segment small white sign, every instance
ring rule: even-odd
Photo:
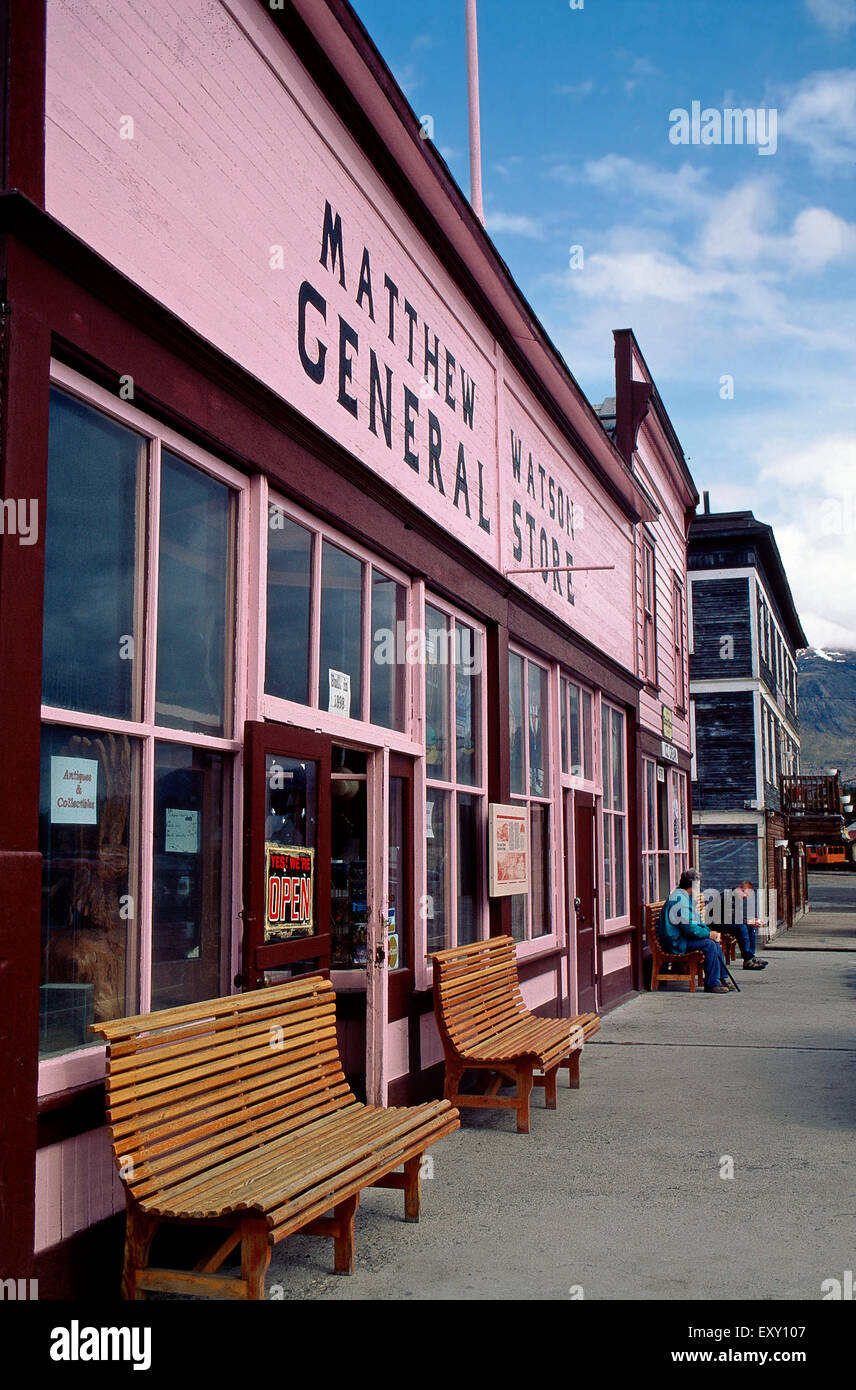
[[[346,717],[350,717],[351,693],[350,674],[328,668],[329,682],[329,699],[328,712],[335,713]]]
[[[199,849],[198,825],[199,819],[199,811],[167,807],[165,811],[165,832],[164,843],[165,853],[197,854]]]
[[[51,824],[97,824],[97,784],[98,760],[70,758],[63,756],[51,756]]]
[[[432,822],[434,806],[434,802],[426,802],[426,839],[434,839],[434,834]]]
[[[678,755],[678,750],[672,745],[662,740],[661,745],[661,753],[663,758],[675,764],[679,762]]]

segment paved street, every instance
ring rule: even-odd
[[[856,1175],[853,1140],[856,1112],[856,956],[846,951],[775,950],[765,972],[734,971],[741,995],[688,995],[681,986],[638,997],[606,1017],[600,1036],[585,1048],[580,1092],[560,1087],[558,1111],[547,1112],[537,1097],[531,1136],[516,1135],[511,1116],[489,1111],[464,1114],[462,1130],[433,1149],[435,1178],[426,1183],[423,1222],[413,1227],[402,1221],[400,1194],[380,1190],[365,1192],[357,1219],[357,1267],[351,1279],[330,1275],[332,1250],[325,1242],[297,1237],[276,1249],[268,1278],[268,1296],[292,1299],[568,1299],[571,1286],[582,1286],[586,1299],[820,1299],[822,1281],[856,1268]],[[850,901],[836,904],[851,920],[856,878],[850,879]]]
[[[769,949],[808,950],[833,950],[856,951],[856,873],[848,871],[810,871],[808,877],[809,913],[799,921],[791,931],[777,936],[769,945]]]

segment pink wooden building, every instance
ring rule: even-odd
[[[9,122],[2,202],[7,314],[3,355],[3,498],[28,499],[42,520],[33,543],[7,526],[0,542],[2,966],[2,1105],[9,1199],[4,1215],[10,1276],[39,1275],[42,1297],[71,1292],[98,1246],[116,1247],[120,1187],[110,1168],[104,1120],[104,1049],[90,1042],[86,1024],[323,969],[338,988],[340,1041],[353,1083],[380,1104],[439,1092],[442,1052],[432,1011],[430,952],[495,933],[514,935],[527,1004],[550,1014],[611,1006],[642,986],[641,904],[685,863],[688,818],[684,537],[695,494],[678,444],[632,335],[618,334],[614,438],[572,378],[346,2],[237,0],[31,0],[11,5],[4,117]],[[522,807],[528,816],[529,891],[507,897],[489,894],[489,806]]]

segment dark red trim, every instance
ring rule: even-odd
[[[40,1099],[38,1103],[38,1128],[37,1145],[39,1149],[106,1125],[105,1083],[100,1081],[95,1083],[78,1087]]]
[[[2,65],[0,101],[0,147],[2,163],[0,174],[0,190],[18,189],[40,207],[44,205],[45,147],[46,0],[4,0],[0,9],[0,61]]]

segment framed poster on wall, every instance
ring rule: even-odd
[[[505,896],[528,893],[529,889],[529,818],[528,807],[521,805],[506,805],[491,803],[489,807],[489,892],[491,896]]]

